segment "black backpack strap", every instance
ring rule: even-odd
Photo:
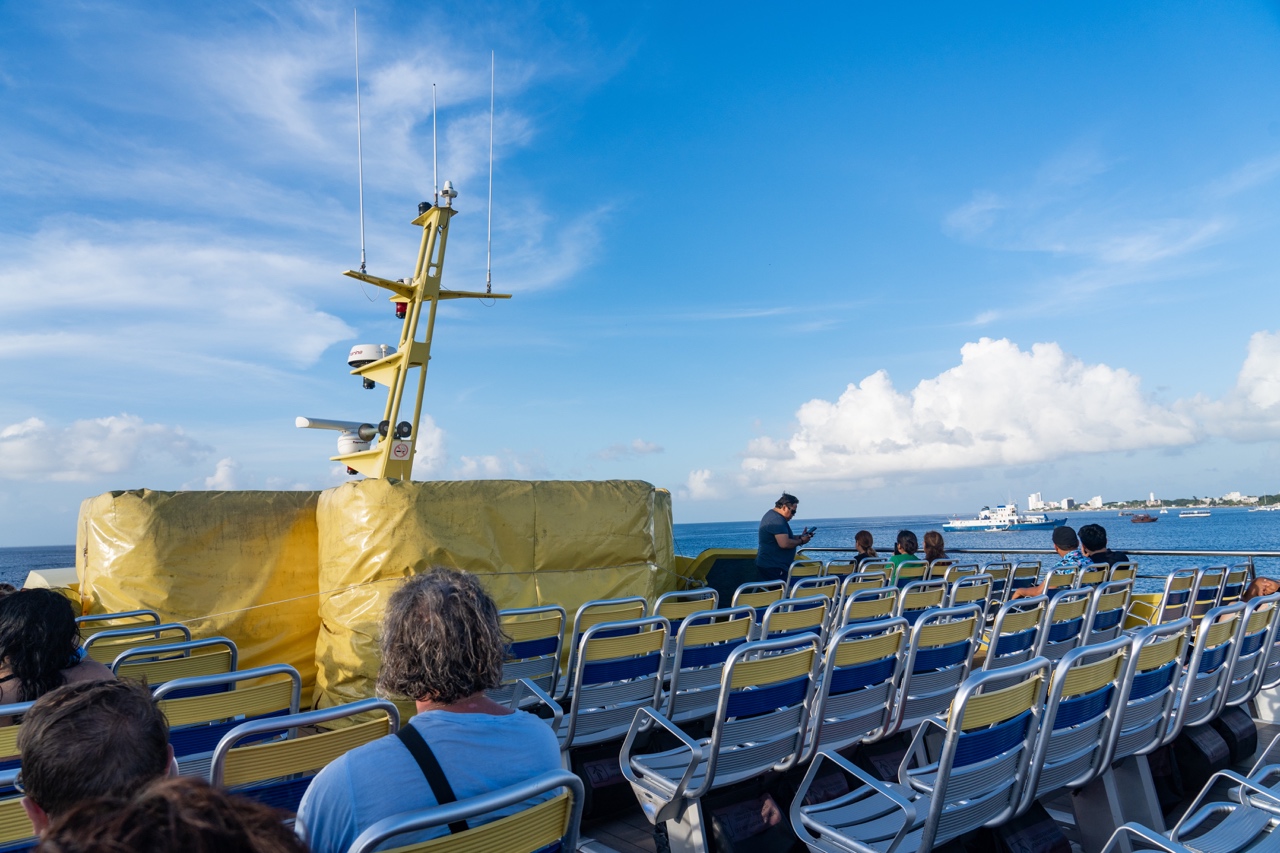
[[[457,799],[438,761],[429,746],[412,724],[407,724],[398,730],[397,736],[409,751],[421,769],[439,805],[455,802]],[[465,832],[469,827],[465,820],[452,822],[448,825],[451,833]]]

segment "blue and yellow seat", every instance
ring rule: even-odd
[[[827,620],[831,599],[823,595],[813,595],[805,598],[788,598],[770,605],[766,610],[755,639],[766,640],[797,636],[806,632],[814,634],[818,639],[820,648],[825,640]]]
[[[842,629],[845,625],[878,621],[895,617],[900,590],[896,587],[871,588],[860,589],[845,597],[838,618],[834,620],[834,627]]]
[[[961,607],[932,609],[919,618],[912,626],[902,682],[895,705],[894,731],[912,728],[928,717],[945,712],[957,690],[969,674],[980,633],[983,617],[979,608],[972,604]]]
[[[84,641],[83,647],[87,657],[108,666],[121,654],[132,649],[153,646],[159,646],[192,640],[190,629],[184,625],[176,623],[161,623],[109,629],[97,631]]]
[[[501,704],[510,704],[520,679],[527,679],[550,697],[556,694],[560,677],[560,666],[567,615],[563,607],[552,605],[539,607],[502,610],[499,615],[503,631],[511,641],[506,650],[500,686],[486,692],[490,697]]]
[[[1125,617],[1128,611],[1134,582],[1130,580],[1118,580],[1101,582],[1093,592],[1085,619],[1085,635],[1083,639],[1083,645],[1091,645],[1119,637],[1123,633]]]
[[[110,668],[117,677],[143,681],[154,689],[172,680],[233,672],[238,666],[238,650],[234,642],[224,637],[211,637],[197,640],[154,646],[149,645],[123,651],[112,661]],[[220,688],[212,686],[198,689],[215,690]]]
[[[686,618],[677,633],[675,651],[668,666],[669,679],[662,707],[664,715],[673,723],[680,724],[707,717],[714,713],[718,704],[723,667],[729,656],[736,648],[751,640],[754,628],[754,611],[749,607],[742,606],[698,613]]]
[[[813,749],[841,750],[858,743],[875,741],[885,736],[893,723],[893,705],[901,680],[910,628],[905,619],[892,618],[871,622],[850,624],[832,634],[822,657],[820,688],[810,720]]]
[[[1006,601],[998,610],[991,628],[985,632],[984,640],[986,648],[983,669],[988,671],[1026,662],[1035,656],[1048,603],[1046,595]]]
[[[1065,589],[1051,596],[1034,654],[1057,661],[1069,651],[1082,644],[1087,632],[1086,618],[1093,594],[1093,589]]]
[[[946,581],[941,579],[919,580],[898,584],[900,591],[897,602],[897,609],[894,615],[904,618],[912,624],[923,615],[931,610],[943,607],[946,601],[947,591]]]

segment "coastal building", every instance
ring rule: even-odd
[[[1102,509],[1103,505],[1103,498],[1099,495],[1091,498],[1088,502],[1088,506],[1093,509]]]
[[[1028,511],[1038,511],[1046,508],[1041,493],[1037,492],[1030,495],[1028,499]]]

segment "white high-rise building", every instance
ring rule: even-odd
[[[1044,509],[1045,507],[1042,497],[1042,493],[1032,493],[1028,499],[1028,511],[1035,511]]]
[[[1076,504],[1073,497],[1066,497],[1059,504],[1063,510],[1073,510]]]
[[[1091,498],[1088,502],[1088,506],[1094,509],[1101,509],[1103,506],[1103,498],[1099,495]]]

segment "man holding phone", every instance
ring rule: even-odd
[[[789,567],[794,560],[797,547],[808,543],[813,537],[816,528],[805,528],[800,536],[793,535],[789,522],[796,516],[798,508],[798,498],[785,492],[775,503],[775,507],[766,512],[760,523],[758,534],[758,548],[756,564],[761,580],[785,580]]]

